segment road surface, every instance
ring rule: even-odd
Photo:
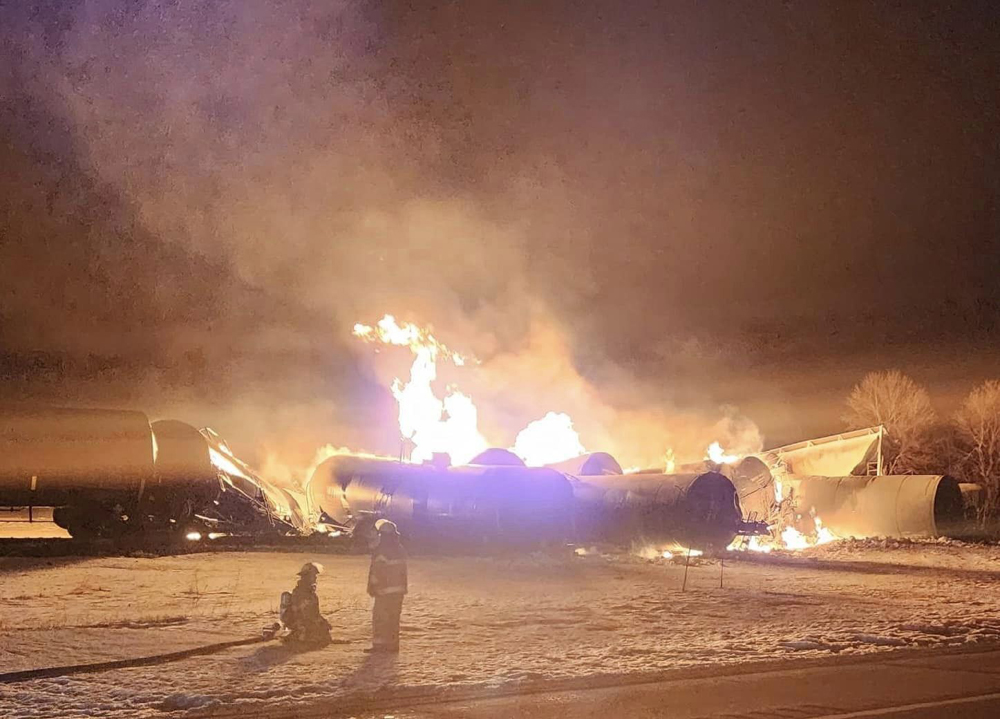
[[[1000,716],[1000,651],[878,660],[853,663],[837,662],[827,665],[696,678],[683,678],[655,683],[428,704],[415,707],[391,707],[358,715],[364,719],[495,719],[517,717],[528,719],[613,719],[617,717],[687,719],[931,719],[993,719]]]

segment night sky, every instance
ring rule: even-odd
[[[845,395],[866,370],[898,368],[927,384],[944,414],[978,381],[1000,375],[1000,120],[1000,11],[994,3],[853,2],[412,2],[53,2],[0,3],[0,363],[3,398],[139,408],[215,425],[239,442],[282,443],[291,435],[383,449],[396,439],[393,400],[382,387],[395,368],[349,338],[351,325],[390,313],[433,326],[447,344],[478,355],[485,378],[457,378],[479,401],[484,422],[514,427],[550,409],[600,407],[604,432],[630,432],[636,416],[672,431],[672,417],[753,420],[768,446],[839,431]]]

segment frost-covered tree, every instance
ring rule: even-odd
[[[853,429],[883,424],[887,432],[883,445],[883,454],[886,472],[890,474],[904,474],[924,471],[934,461],[933,432],[936,416],[927,391],[908,376],[897,370],[869,373],[853,389],[847,399],[847,411],[843,419]]]
[[[990,523],[1000,517],[1000,381],[990,380],[975,388],[965,399],[955,418],[955,423],[959,445],[963,453],[966,476],[983,487],[983,500],[980,510],[980,519],[984,524]]]

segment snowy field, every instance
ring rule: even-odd
[[[680,668],[878,652],[910,647],[975,646],[1000,640],[1000,548],[955,544],[864,541],[827,545],[796,555],[743,556],[726,563],[722,588],[718,562],[692,560],[686,593],[682,592],[683,562],[594,555],[558,559],[541,555],[514,559],[416,557],[410,560],[411,593],[403,610],[403,652],[395,659],[370,657],[363,652],[369,640],[369,600],[365,594],[366,557],[293,553],[224,552],[165,557],[69,558],[0,557],[0,672],[150,655],[255,635],[275,618],[278,594],[293,585],[296,570],[307,560],[319,560],[327,567],[318,584],[323,610],[333,624],[338,644],[296,655],[273,641],[158,665],[0,685],[0,717],[74,717],[192,716],[216,712],[274,716],[328,707],[327,717],[362,698],[436,694],[482,688],[510,689],[552,681],[648,675]]]

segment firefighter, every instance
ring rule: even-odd
[[[369,574],[367,591],[374,599],[372,648],[366,651],[395,653],[399,651],[399,627],[403,600],[408,588],[406,557],[396,525],[392,521],[381,519],[375,523],[378,540],[373,550]]]
[[[281,621],[290,632],[284,639],[288,642],[320,646],[331,642],[330,632],[331,626],[320,613],[317,591],[317,578],[323,569],[321,564],[310,562],[304,565],[298,573],[299,579],[293,591],[282,595]]]

